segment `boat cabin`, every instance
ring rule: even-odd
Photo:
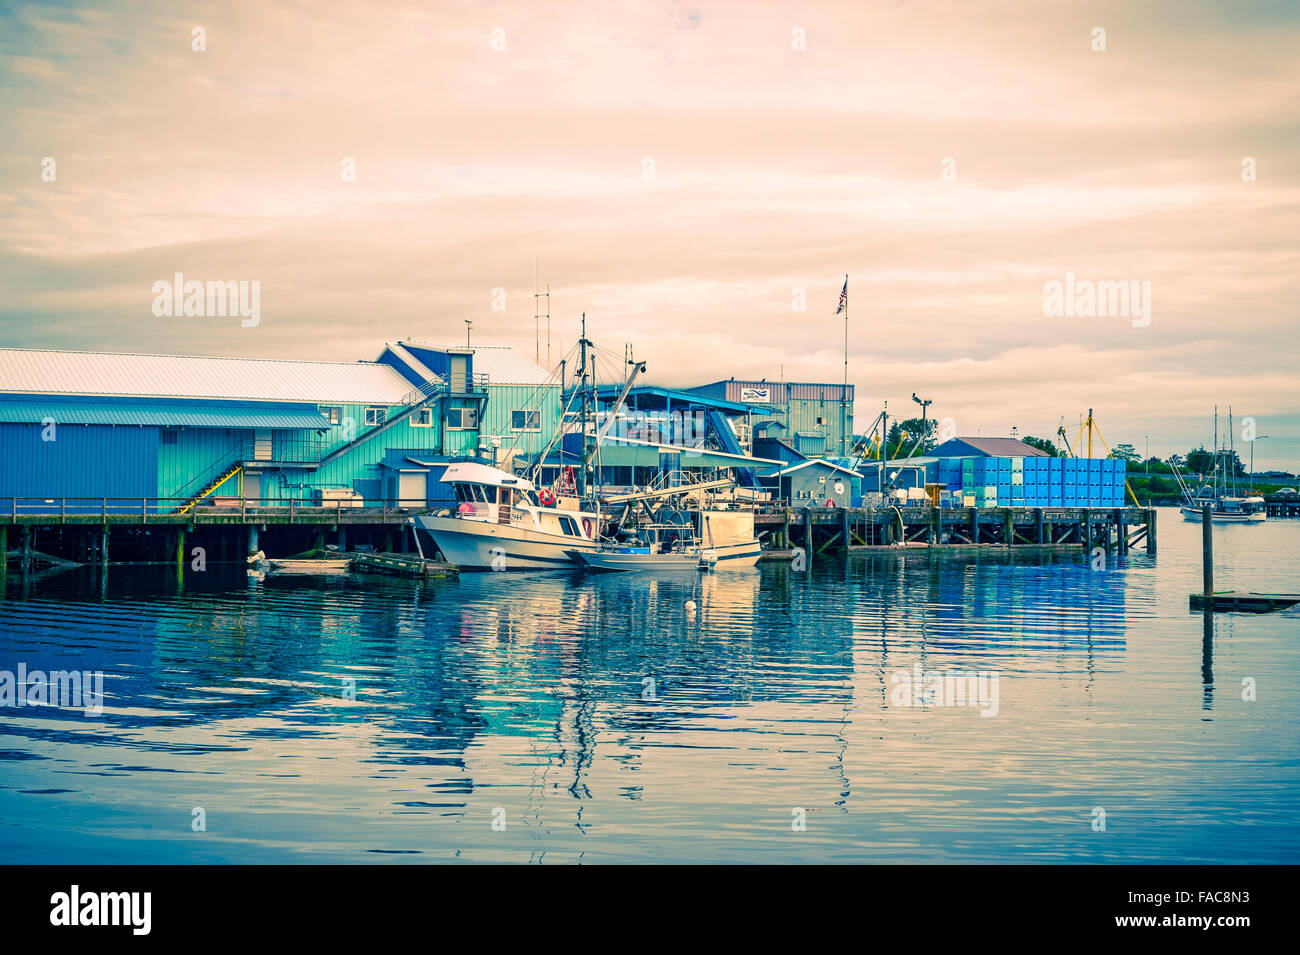
[[[526,479],[490,466],[475,463],[451,464],[442,477],[442,482],[452,486],[456,504],[453,513],[457,518],[529,528],[548,534],[594,540],[597,527],[596,514],[546,505],[539,502],[534,485]]]

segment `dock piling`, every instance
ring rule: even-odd
[[[1210,505],[1205,505],[1202,510],[1203,576],[1203,592],[1205,596],[1212,597],[1214,593],[1213,550],[1213,543],[1211,509]]]

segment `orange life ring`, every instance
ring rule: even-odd
[[[543,488],[539,494],[539,500],[542,505],[547,507],[552,506],[555,502],[555,496],[553,492],[550,488]]]
[[[592,537],[592,523],[590,518],[584,517],[582,520],[582,525],[585,536],[589,539]]]

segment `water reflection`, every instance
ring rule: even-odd
[[[405,851],[536,861],[551,851],[573,861],[589,850],[568,840],[601,837],[609,858],[659,858],[664,851],[758,852],[789,827],[789,806],[809,806],[822,828],[842,819],[838,837],[908,857],[920,844],[877,839],[885,805],[933,820],[927,832],[979,826],[994,794],[1020,777],[1005,770],[1051,741],[1064,754],[1089,751],[1105,708],[1132,706],[1121,682],[1135,631],[1148,643],[1163,639],[1153,562],[1136,556],[1093,571],[1079,554],[992,556],[876,553],[815,561],[806,573],[781,566],[701,575],[475,575],[444,581],[269,576],[252,582],[238,566],[176,576],[150,568],[87,569],[10,584],[0,608],[0,649],[8,661],[104,671],[108,697],[101,721],[57,709],[10,711],[0,746],[0,807],[39,827],[43,811],[20,793],[58,790],[88,815],[85,830],[65,835],[73,847],[99,822],[119,824],[110,794],[146,815],[175,800],[224,799],[247,830],[214,859],[256,858],[254,845],[352,859],[355,853]],[[890,706],[890,674],[915,666],[997,671],[1008,686],[1000,718]],[[1042,791],[1106,786],[1089,766],[1062,755],[1067,774],[1038,784]],[[1199,678],[1206,712],[1213,706],[1213,620],[1206,618]],[[490,842],[480,821],[498,805],[527,833]],[[955,797],[954,783],[939,784],[958,755],[986,796]],[[1193,676],[1143,664],[1148,695]],[[1113,729],[1110,753],[1144,754],[1144,737]],[[737,819],[776,820],[770,833],[734,842]],[[1080,847],[1063,848],[1008,850],[1008,858],[1079,857]],[[280,804],[294,804],[304,831],[269,813]],[[832,851],[823,834],[801,844],[814,860]],[[168,857],[167,836],[150,836],[161,843],[148,858]]]

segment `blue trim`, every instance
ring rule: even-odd
[[[312,402],[299,404],[213,400],[144,400],[137,398],[121,398],[54,395],[44,396],[20,395],[0,395],[0,422],[27,424],[38,424],[48,417],[60,424],[148,426],[180,426],[226,428],[294,429],[326,430],[331,427]]]

